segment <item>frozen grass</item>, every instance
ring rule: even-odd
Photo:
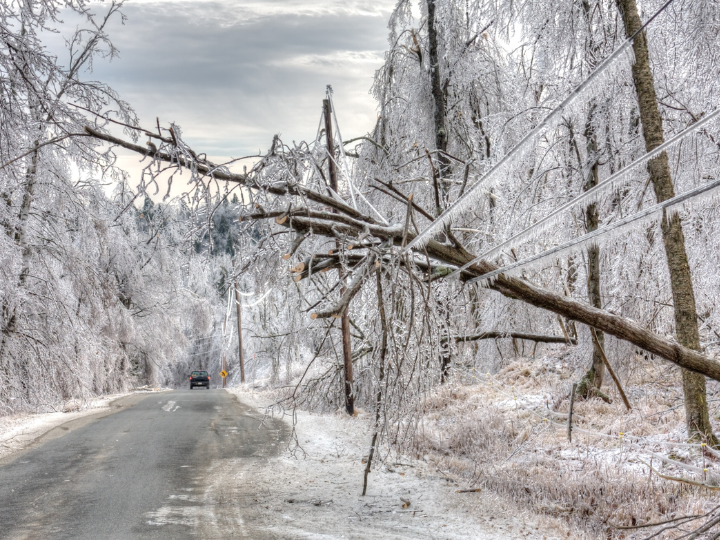
[[[493,375],[470,369],[461,373],[456,383],[440,389],[427,399],[413,448],[407,450],[430,459],[472,485],[485,488],[510,499],[520,506],[538,513],[563,519],[573,527],[578,538],[645,538],[649,531],[618,531],[612,525],[635,525],[706,511],[720,502],[717,492],[649,475],[649,462],[664,474],[717,484],[720,463],[700,448],[686,445],[679,371],[655,361],[649,362],[637,357],[623,379],[633,409],[628,413],[608,379],[603,390],[615,398],[611,405],[597,399],[575,401],[573,443],[567,440],[566,423],[571,383],[580,380],[582,373],[563,363],[561,356],[550,356],[537,359],[519,359]],[[716,388],[713,382],[708,389],[712,407]],[[674,538],[671,533],[661,538]]]
[[[660,478],[649,470],[650,463],[660,474],[720,486],[720,456],[687,441],[679,370],[667,363],[639,355],[624,362],[613,361],[633,408],[627,412],[608,374],[602,390],[614,400],[610,405],[599,399],[575,400],[572,443],[568,441],[566,427],[570,388],[583,377],[586,368],[574,349],[548,346],[546,355],[514,359],[492,374],[474,364],[458,365],[451,383],[419,396],[415,416],[410,420],[416,427],[414,438],[388,449],[384,439],[376,469],[381,470],[394,461],[420,463],[457,482],[463,488],[480,488],[489,495],[530,516],[547,531],[556,531],[562,522],[573,539],[643,539],[655,529],[621,530],[614,527],[639,525],[707,511],[720,503],[720,492]],[[353,420],[338,412],[334,394],[330,393],[310,402],[314,411],[336,417],[338,422],[352,422],[356,429],[362,430],[361,443],[369,446],[371,415],[363,411]],[[716,434],[720,432],[720,384],[708,380],[708,398]],[[286,397],[294,385],[263,391],[265,399]],[[672,539],[683,533],[669,530],[660,539]],[[497,365],[495,358],[488,360],[489,365]]]

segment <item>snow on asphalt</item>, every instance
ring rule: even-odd
[[[568,529],[558,520],[533,515],[490,493],[485,492],[457,493],[467,487],[426,461],[404,458],[374,467],[369,477],[368,495],[361,497],[364,467],[362,459],[367,453],[370,438],[367,419],[362,416],[351,418],[343,413],[321,414],[297,411],[296,435],[301,448],[292,453],[275,432],[279,454],[273,457],[258,455],[251,458],[230,459],[210,464],[210,473],[198,487],[187,490],[186,498],[195,503],[178,515],[174,508],[161,509],[154,516],[146,516],[151,522],[183,524],[196,531],[199,538],[208,539],[231,537],[261,539],[447,539],[508,540],[519,539],[558,540],[569,536]],[[0,461],[25,448],[51,430],[76,419],[110,410],[111,402],[127,394],[100,397],[81,405],[72,404],[61,412],[0,417]],[[255,415],[273,402],[266,394],[229,388],[248,408],[248,413]]]

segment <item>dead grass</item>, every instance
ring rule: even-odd
[[[708,470],[706,479],[720,471],[720,464],[697,448],[666,446],[663,441],[686,442],[679,375],[675,370],[641,358],[636,359],[632,372],[626,372],[626,389],[634,409],[628,413],[618,397],[611,405],[597,399],[575,402],[573,424],[576,429],[572,442],[568,442],[565,428],[569,387],[583,375],[557,358],[545,357],[537,360],[525,359],[514,362],[492,376],[469,369],[456,384],[441,389],[428,398],[412,450],[462,478],[469,486],[486,488],[540,514],[562,519],[575,529],[578,538],[645,538],[649,531],[618,531],[612,525],[636,525],[704,511],[719,503],[717,492],[651,476],[645,464],[654,459],[653,466],[669,475],[701,480],[696,473],[682,468],[682,463]],[[674,463],[661,463],[651,452],[673,459]],[[617,392],[607,386],[604,390],[612,396]],[[710,395],[717,390],[713,384],[709,388]],[[673,538],[672,532],[660,538]]]

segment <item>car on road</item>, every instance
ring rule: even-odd
[[[208,390],[210,387],[210,377],[207,371],[193,371],[189,377],[191,390],[196,386],[200,387],[205,386]]]

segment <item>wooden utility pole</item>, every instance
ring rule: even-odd
[[[344,365],[345,387],[345,398],[346,410],[349,415],[354,415],[354,397],[352,392],[353,372],[349,312],[349,306],[346,307],[341,316],[341,325]],[[323,112],[325,123],[326,144],[328,155],[328,162],[330,189],[337,193],[338,191],[337,169],[335,161],[335,154],[334,141],[332,127],[332,111],[329,97],[323,101]],[[339,280],[344,282],[344,272],[340,268],[338,272]],[[336,240],[336,246],[339,252],[341,247],[340,242]],[[340,294],[345,294],[346,289],[343,285]]]
[[[239,361],[241,377],[241,382],[244,383],[245,379],[244,358],[243,353],[242,328],[241,310],[240,295],[236,276],[234,281],[235,295],[235,300],[237,315],[238,344],[239,352]]]
[[[332,125],[332,110],[329,98],[323,100],[323,112],[325,124],[326,140],[326,145],[329,156],[328,160],[329,164],[329,174],[330,188],[337,193],[338,189],[337,174],[337,169],[335,161],[335,152]]]
[[[243,348],[242,333],[241,301],[241,296],[239,291],[237,269],[236,259],[234,257],[233,262],[233,280],[235,299],[237,318],[238,343],[240,372],[241,376],[241,382],[245,383],[245,372]],[[239,250],[239,246],[236,244],[236,254]]]

